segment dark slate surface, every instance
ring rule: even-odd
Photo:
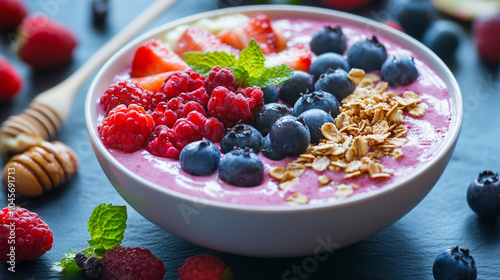
[[[484,169],[500,170],[500,164],[497,156],[500,152],[500,138],[498,106],[500,102],[500,82],[497,68],[488,67],[480,62],[474,49],[468,25],[463,24],[467,31],[455,59],[448,62],[460,85],[464,96],[465,114],[462,132],[454,154],[442,177],[427,197],[412,211],[396,223],[372,237],[352,246],[335,251],[324,260],[317,261],[310,257],[271,259],[252,258],[226,254],[209,250],[189,243],[162,230],[128,207],[129,220],[123,244],[127,246],[139,246],[148,248],[164,262],[167,272],[164,279],[177,279],[177,270],[185,259],[196,254],[209,253],[219,256],[231,267],[237,279],[428,279],[432,279],[432,264],[439,252],[451,246],[459,245],[470,249],[477,262],[478,279],[500,279],[500,219],[486,221],[479,218],[469,209],[465,197],[468,184]],[[91,80],[90,78],[81,89],[73,105],[71,116],[56,138],[72,147],[78,155],[81,165],[77,176],[62,188],[37,199],[18,199],[16,203],[38,213],[50,226],[54,233],[55,241],[53,249],[39,259],[18,264],[15,273],[8,272],[6,265],[0,264],[0,279],[51,279],[65,277],[49,269],[50,265],[71,249],[82,249],[86,247],[87,232],[86,223],[94,207],[100,203],[126,204],[109,182],[100,167],[91,149],[84,123],[84,99]],[[25,78],[26,85],[19,97],[11,103],[0,105],[0,121],[4,120],[8,115],[22,111],[36,95],[60,82],[77,68],[102,45],[128,23],[140,11],[153,0],[111,1],[111,11],[105,28],[97,28],[91,24],[90,0],[66,1],[55,0],[43,1],[27,0],[31,12],[44,12],[73,29],[78,35],[79,45],[71,65],[51,73],[34,73],[16,57],[9,48],[10,37],[7,33],[1,36],[0,52],[12,61]],[[216,8],[215,1],[181,0],[153,24],[148,29],[177,18]],[[358,13],[382,21],[392,15],[393,8],[381,1]],[[0,195],[6,198],[6,192],[2,189]],[[78,275],[75,279],[85,279],[84,275]],[[7,205],[7,200],[3,199],[1,205]]]

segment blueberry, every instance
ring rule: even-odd
[[[262,153],[265,157],[276,161],[281,160],[285,158],[285,156],[275,151],[275,149],[273,149],[269,138],[269,135],[267,135],[264,139],[263,143],[262,152]]]
[[[481,216],[486,217],[495,217],[500,215],[500,183],[498,173],[494,173],[490,171],[483,171],[475,181],[471,183],[468,189],[467,194],[467,200],[469,205],[471,209]]]
[[[213,143],[206,139],[201,140],[193,142],[185,146],[181,151],[179,159],[182,169],[186,172],[192,175],[199,176],[203,176],[212,174],[216,171],[220,161],[220,154],[218,148]]]
[[[320,139],[324,139],[325,138],[321,132],[321,128],[324,124],[329,122],[334,124],[334,119],[331,115],[320,109],[309,109],[298,116],[298,120],[304,123],[308,128],[310,132],[311,136],[311,143],[318,143]]]
[[[276,86],[272,85],[265,88],[262,88],[262,89],[264,96],[264,103],[266,104],[273,103],[277,102],[279,98],[279,94],[278,89]]]
[[[87,256],[83,253],[80,252],[75,254],[74,259],[76,263],[78,266],[79,267],[83,269],[84,267],[84,263],[87,259]]]
[[[313,36],[310,42],[310,46],[312,51],[317,55],[329,52],[335,52],[333,53],[343,54],[347,47],[347,41],[345,35],[344,35],[340,26],[333,28],[330,26],[325,26],[324,29],[317,31]]]
[[[313,108],[320,109],[330,114],[335,118],[339,113],[340,105],[336,97],[327,92],[319,90],[314,92],[302,95],[297,101],[294,106],[294,116],[298,116],[304,112],[308,110]]]
[[[314,76],[314,79],[317,80],[320,76],[322,74],[326,73],[329,69],[333,70],[338,69],[342,69],[346,71],[346,72],[350,71],[350,66],[346,59],[342,55],[335,53],[330,52],[319,55],[316,59],[311,65],[309,69],[309,73]]]
[[[260,158],[254,153],[252,149],[247,148],[243,149],[237,148],[223,156],[220,162],[219,169],[219,176],[223,181],[236,186],[249,187],[256,186],[262,183],[264,172],[264,167]]]
[[[458,47],[460,38],[463,32],[462,28],[457,24],[451,21],[445,20],[439,20],[432,24],[430,28],[423,34],[422,42],[428,47],[437,55],[442,59],[446,60],[452,57]]]
[[[312,75],[306,72],[296,70],[291,78],[281,83],[279,87],[279,91],[280,99],[284,102],[288,104],[293,106],[302,93],[310,92],[314,91],[314,80]]]
[[[477,276],[477,271],[474,259],[473,257],[469,255],[469,250],[460,248],[457,246],[450,249],[446,249],[437,256],[433,265],[433,274],[435,280],[475,280]]]
[[[397,5],[399,5],[399,11],[396,15],[397,20],[401,25],[405,32],[416,39],[420,39],[421,37],[430,25],[433,20],[434,15],[433,13],[434,9],[430,1],[416,0],[406,0],[397,2]]]
[[[236,147],[243,148],[251,148],[257,153],[261,150],[263,142],[263,138],[261,134],[258,130],[253,127],[249,125],[240,123],[236,125],[229,131],[225,134],[221,141],[221,151],[224,153],[228,153]]]
[[[381,76],[382,80],[387,82],[391,87],[404,86],[408,85],[412,83],[416,80],[419,75],[413,58],[399,57],[394,56],[386,60],[382,66],[381,72]]]
[[[88,278],[93,279],[101,279],[102,275],[102,265],[100,259],[96,257],[92,256],[85,260],[83,264],[83,268]]]
[[[376,36],[373,36],[371,40],[366,39],[357,41],[350,47],[347,53],[348,62],[352,68],[357,68],[362,69],[367,72],[379,70],[387,57],[387,52],[384,45],[379,42]]]
[[[355,85],[350,79],[347,72],[342,69],[338,69],[333,71],[322,74],[318,80],[315,85],[315,90],[317,91],[321,90],[332,94],[336,97],[338,101],[342,101],[346,97],[351,94],[352,94],[355,88]]]
[[[275,121],[284,116],[288,115],[292,115],[292,109],[287,106],[287,105],[279,103],[270,103],[263,106],[257,113],[255,117],[254,125],[257,130],[264,136],[268,134],[271,128]]]
[[[272,127],[269,136],[272,148],[278,153],[284,156],[298,156],[306,150],[310,143],[310,138],[311,138],[309,130],[306,125],[299,121],[293,116],[284,116],[277,120]]]

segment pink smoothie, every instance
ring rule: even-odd
[[[389,157],[380,158],[385,169],[389,170],[394,175],[389,179],[373,179],[367,177],[344,179],[344,171],[337,172],[327,171],[320,173],[309,168],[298,179],[298,183],[290,189],[284,191],[279,189],[277,181],[269,177],[269,173],[272,168],[279,166],[284,166],[296,158],[287,158],[281,161],[272,161],[259,154],[265,166],[265,176],[262,185],[250,188],[236,187],[228,184],[219,179],[217,172],[210,176],[199,177],[190,175],[182,170],[178,161],[154,156],[144,149],[130,154],[111,149],[109,151],[120,163],[132,172],[143,178],[168,189],[191,196],[215,201],[247,205],[263,205],[270,206],[287,205],[286,199],[291,193],[298,192],[305,195],[309,200],[309,204],[316,204],[336,201],[346,199],[346,197],[336,197],[334,194],[338,187],[328,185],[320,188],[317,176],[326,175],[332,180],[346,184],[355,183],[358,187],[349,197],[381,188],[387,185],[401,180],[424,166],[442,146],[443,141],[447,136],[450,123],[454,117],[451,113],[451,104],[450,95],[444,83],[434,72],[424,60],[399,46],[397,42],[392,41],[382,36],[377,36],[380,42],[384,44],[390,56],[394,55],[407,57],[414,56],[419,75],[419,79],[407,87],[388,88],[388,90],[401,94],[409,90],[416,92],[420,95],[422,103],[426,104],[427,108],[425,115],[419,118],[406,115],[404,125],[408,128],[407,143],[401,149],[405,155],[397,161]],[[273,21],[273,26],[283,31],[286,37],[290,38],[289,45],[299,42],[309,42],[313,33],[327,25],[335,26],[341,25],[344,33],[348,39],[348,47],[361,38],[370,37],[374,34],[358,27],[345,25],[341,23],[309,20],[293,20],[281,19]],[[100,121],[104,117],[101,109]]]

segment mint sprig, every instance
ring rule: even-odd
[[[218,66],[222,68],[229,67],[233,72],[237,81],[244,87],[248,86],[265,88],[272,85],[276,85],[287,80],[293,76],[293,70],[288,65],[283,64],[269,68],[265,66],[265,58],[258,43],[252,38],[247,47],[243,49],[238,58],[235,55],[224,52],[215,51],[202,53],[198,52],[189,52],[184,54],[183,58],[194,71],[208,77],[209,72],[214,66]]]
[[[75,255],[80,252],[84,253],[87,257],[94,256],[99,258],[103,257],[107,250],[119,246],[123,239],[126,226],[127,215],[126,206],[117,206],[101,204],[96,207],[95,208],[89,219],[88,225],[88,229],[91,239],[87,240],[89,244],[89,247],[80,251],[71,251],[65,254],[63,258],[58,262],[52,265],[52,269],[64,273],[73,273],[82,269],[76,264],[74,257]]]

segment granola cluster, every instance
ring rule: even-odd
[[[406,135],[408,131],[404,123],[404,112],[416,117],[424,115],[426,108],[425,104],[420,103],[420,96],[412,91],[405,92],[402,96],[395,93],[386,91],[388,84],[380,81],[380,77],[374,74],[366,74],[362,69],[352,69],[349,73],[349,77],[356,85],[354,92],[343,100],[339,115],[335,119],[335,123],[326,123],[321,128],[324,138],[319,143],[310,145],[308,149],[295,160],[284,167],[276,167],[270,171],[270,176],[278,181],[281,190],[289,189],[297,182],[297,178],[308,168],[312,168],[320,173],[326,170],[335,171],[345,171],[345,179],[361,176],[369,176],[373,178],[390,178],[393,174],[384,168],[379,159],[384,156],[390,156],[395,159],[401,158],[404,154],[399,148],[407,142]],[[349,196],[357,186],[353,184],[348,185],[330,181],[327,175],[321,175],[318,180],[319,186],[332,185],[337,186],[336,196]],[[286,200],[294,204],[303,204],[307,203],[307,198],[301,198],[298,203],[297,199],[290,198]],[[302,197],[303,195],[295,193],[294,197]]]

